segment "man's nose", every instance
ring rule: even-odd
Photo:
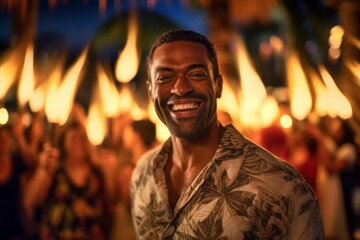
[[[171,90],[171,93],[175,94],[179,96],[183,96],[190,92],[194,91],[194,89],[190,81],[184,76],[180,76],[176,81]]]

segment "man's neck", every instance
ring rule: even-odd
[[[202,135],[195,139],[183,139],[172,136],[172,140],[173,148],[172,156],[173,166],[185,171],[188,169],[194,168],[204,167],[213,157],[219,145],[223,135],[226,129],[219,123],[214,124],[209,127]]]

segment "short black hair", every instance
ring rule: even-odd
[[[152,61],[154,53],[156,49],[164,44],[177,41],[189,41],[202,44],[206,47],[208,53],[208,57],[211,63],[213,68],[213,75],[216,82],[220,74],[219,69],[216,52],[213,43],[206,37],[196,32],[189,30],[178,29],[176,30],[172,30],[164,33],[157,38],[151,47],[147,58],[147,62],[148,78],[151,79],[150,69],[150,65]]]

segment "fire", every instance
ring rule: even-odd
[[[356,61],[352,60],[353,61],[348,61],[346,65],[351,72],[355,77],[356,78],[356,82],[360,87],[360,63]]]
[[[331,115],[329,116],[335,117],[336,113],[335,111],[332,111],[332,103],[333,99],[330,98],[332,97],[328,94],[328,90],[320,78],[315,72],[310,70],[309,73],[311,80],[313,84],[316,98],[315,105],[315,109],[316,113],[320,116]]]
[[[32,92],[33,94],[35,84],[34,67],[34,48],[32,44],[29,44],[26,51],[25,56],[25,58],[22,72],[19,84],[18,91],[18,100],[20,108],[24,107],[27,102],[31,98]]]
[[[148,106],[149,119],[156,124],[156,136],[159,141],[163,142],[167,140],[170,136],[170,133],[166,125],[159,119],[157,115],[154,107],[152,102],[150,102]]]
[[[120,103],[119,94],[117,89],[114,83],[110,80],[103,67],[101,64],[97,64],[96,68],[101,98],[104,112],[107,117],[116,117],[120,112]]]
[[[312,100],[310,91],[305,74],[301,66],[300,60],[297,54],[293,52],[294,53],[290,53],[286,62],[286,71],[289,90],[290,98],[290,108],[293,115],[296,119],[301,120],[305,119],[311,110],[312,106]]]
[[[224,78],[223,85],[223,89],[221,98],[217,100],[217,102],[218,110],[222,110],[229,113],[235,122],[236,122],[236,118],[240,115],[239,110],[238,100],[234,92],[229,85],[225,79]]]
[[[237,57],[238,61],[238,66],[241,82],[241,94],[239,95],[240,103],[240,116],[242,124],[246,126],[250,126],[256,128],[261,127],[260,110],[261,106],[266,98],[267,94],[266,89],[262,81],[254,68],[250,58],[246,50],[243,40],[239,38],[238,41]]]
[[[278,116],[279,116],[280,112],[279,106],[277,101],[276,100],[273,96],[268,96],[265,100],[261,107],[260,111],[260,115],[262,122],[262,126],[265,127],[269,126],[273,123],[274,123]]]
[[[46,94],[48,89],[48,85],[44,83],[45,84],[42,84],[36,88],[31,97],[29,103],[30,108],[32,111],[33,112],[37,112],[41,111],[44,107],[46,96]]]
[[[0,125],[4,125],[7,124],[8,120],[9,120],[9,116],[8,112],[6,108],[0,108]]]
[[[328,90],[329,98],[330,99],[332,99],[331,103],[327,103],[329,104],[333,107],[339,117],[343,119],[347,119],[351,117],[352,115],[352,108],[349,101],[348,100],[341,92],[334,81],[331,76],[325,68],[324,66],[320,65],[319,66],[319,70],[321,75]]]
[[[53,123],[57,123],[59,118],[59,114],[58,110],[61,108],[58,106],[60,103],[58,96],[58,90],[60,83],[62,72],[63,64],[62,60],[61,62],[60,60],[54,68],[49,77],[49,86],[45,102],[45,113],[48,121]]]
[[[19,62],[22,62],[24,57],[23,49],[19,47],[12,50],[13,51],[8,51],[2,58],[0,64],[0,77],[1,81],[0,94],[0,100],[3,99],[8,91],[14,83],[17,76],[17,74],[19,70]]]
[[[102,143],[105,137],[107,128],[106,118],[102,108],[102,102],[100,96],[100,91],[99,86],[96,86],[95,91],[95,93],[90,104],[88,116],[86,123],[86,129],[89,140],[93,145],[98,145]]]
[[[137,48],[137,33],[138,35],[137,18],[135,11],[130,14],[128,29],[127,41],[123,50],[119,55],[117,62],[116,61],[115,74],[117,80],[123,83],[126,83],[132,80],[135,76],[138,70],[139,66],[139,54]]]
[[[65,74],[62,82],[58,90],[58,102],[60,98],[61,100],[59,106],[58,113],[59,113],[58,118],[58,123],[61,125],[65,124],[71,112],[75,96],[76,91],[78,87],[81,77],[82,71],[87,55],[88,48],[85,48],[77,60],[68,70]]]
[[[126,113],[130,112],[130,110],[134,101],[131,93],[127,85],[124,85],[121,89],[119,99],[121,100],[119,100],[121,104],[121,113]]]

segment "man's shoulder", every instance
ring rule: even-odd
[[[160,145],[144,153],[138,161],[135,168],[136,169],[148,168],[152,163],[154,158],[156,158],[156,157],[159,153],[162,148],[163,145]]]

